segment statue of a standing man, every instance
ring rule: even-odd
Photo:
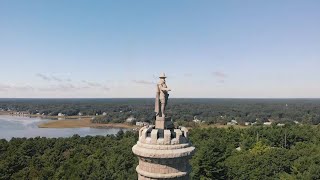
[[[166,79],[165,73],[162,73],[159,78],[161,79],[157,85],[157,90],[156,97],[155,108],[156,116],[163,117],[165,117],[165,111],[169,96],[168,91],[170,91],[172,90],[167,87],[165,79]]]

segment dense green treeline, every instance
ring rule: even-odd
[[[137,137],[133,132],[127,132],[124,134],[118,132],[118,136],[110,136],[80,137],[76,135],[69,138],[33,138],[29,139],[21,138],[15,138],[8,142],[5,139],[0,141],[0,180],[13,179],[63,179],[67,180],[72,179],[90,179],[94,180],[101,179],[137,179],[135,168],[137,164],[137,159],[132,156],[131,147],[136,143]]]
[[[191,138],[198,151],[191,161],[193,168],[192,175],[193,179],[240,179],[244,180],[249,179],[304,179],[302,180],[320,179],[320,127],[300,126],[278,127],[274,126],[272,127],[253,127],[246,129],[236,129],[232,128],[224,129],[213,128],[203,129],[194,129],[191,134]]]
[[[320,127],[299,125],[280,127],[276,126],[266,127],[252,127],[244,129],[226,128],[220,128],[192,129],[190,133],[190,138],[193,144],[196,148],[196,152],[191,160],[192,170],[191,175],[192,179],[237,179],[245,180],[250,179],[301,179],[305,180],[320,179]],[[33,138],[29,139],[21,138],[15,138],[10,141],[0,140],[0,180],[15,179],[128,179],[136,179],[137,177],[135,170],[137,163],[137,159],[131,151],[131,147],[137,142],[137,133],[129,132],[124,133],[120,132],[117,136],[112,136],[80,137],[76,135],[69,138]]]
[[[224,124],[232,120],[237,120],[241,125],[245,122],[256,122],[261,123],[272,119],[273,121],[286,123],[296,121],[306,124],[320,124],[320,99],[169,99],[168,109],[167,115],[172,117],[175,122],[191,122],[195,116],[199,119],[209,124],[219,123]],[[69,116],[76,115],[80,112],[84,115],[93,115],[106,113],[106,115],[97,117],[93,121],[97,123],[123,122],[130,117],[134,117],[138,121],[147,121],[152,122],[154,119],[154,99],[0,99],[0,110],[26,111],[32,114],[36,113],[55,116],[60,112]]]

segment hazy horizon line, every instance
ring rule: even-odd
[[[68,98],[62,97],[20,97],[8,98],[4,98],[0,97],[0,99],[156,99],[153,97],[116,97],[104,98],[86,97],[72,97]],[[274,98],[260,97],[218,97],[220,98],[216,97],[175,97],[169,99],[320,99],[320,97],[314,97],[310,98],[304,97],[291,97],[287,98],[279,97]]]

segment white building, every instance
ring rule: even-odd
[[[197,123],[201,123],[201,120],[198,119],[197,116],[194,116],[194,118],[193,122]]]
[[[149,124],[150,123],[144,122],[136,122],[136,126],[148,126]]]
[[[201,123],[201,120],[197,119],[194,119],[193,122],[197,123]]]
[[[263,125],[270,126],[272,123],[273,122],[264,122]]]
[[[126,121],[126,122],[130,123],[134,121],[135,120],[137,119],[132,116],[131,116],[127,118]]]
[[[258,122],[254,122],[250,124],[253,126],[257,124],[257,123]]]
[[[102,115],[105,116],[108,114],[105,112],[104,111]]]
[[[66,116],[62,113],[58,113],[58,116],[61,117],[62,116]]]
[[[236,120],[232,120],[229,122],[227,122],[227,125],[237,125],[238,124]]]

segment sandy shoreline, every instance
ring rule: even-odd
[[[66,117],[51,116],[33,115],[27,114],[29,115],[25,115],[27,117],[38,117],[46,119],[54,119],[63,118],[62,120],[58,120],[42,123],[37,126],[40,128],[80,128],[84,127],[97,128],[123,128],[132,129],[141,128],[138,126],[132,125],[125,123],[110,123],[106,124],[92,123],[91,121],[92,117],[90,116],[82,116],[81,118],[78,116],[64,116]],[[0,111],[0,115],[21,116],[23,116],[23,115],[16,115],[12,112]]]
[[[133,129],[138,127],[129,124],[121,123],[115,123],[103,124],[93,123],[91,122],[91,118],[82,118],[80,119],[75,119],[57,120],[53,121],[44,123],[38,125],[39,128],[79,128],[83,127],[100,128],[129,128]]]

